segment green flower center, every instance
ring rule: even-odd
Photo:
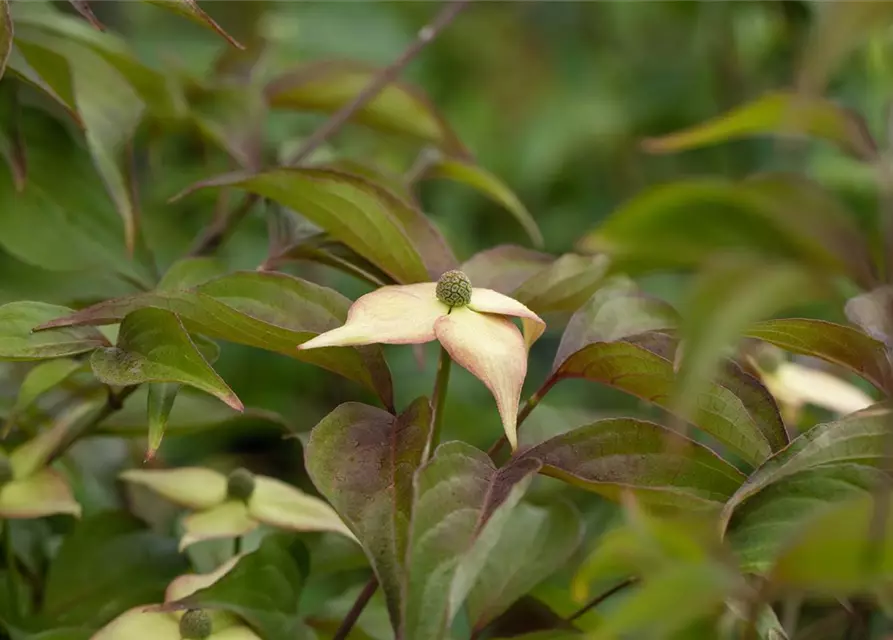
[[[255,486],[255,479],[253,474],[245,468],[238,468],[231,472],[227,478],[227,494],[229,498],[238,500],[247,501],[253,493]]]
[[[459,307],[468,305],[471,299],[472,287],[470,280],[462,271],[452,270],[444,273],[437,282],[436,293],[437,299],[451,307]]]
[[[212,622],[211,618],[207,613],[200,609],[191,609],[186,611],[180,620],[179,625],[179,632],[182,640],[204,640],[210,637],[212,632]]]
[[[11,463],[7,455],[0,453],[0,486],[1,486],[13,480],[13,471]]]

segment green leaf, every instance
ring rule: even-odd
[[[222,37],[231,45],[239,49],[244,49],[244,46],[237,41],[231,36],[215,21],[203,10],[199,6],[196,0],[143,0],[149,3],[169,10],[215,32]]]
[[[677,341],[664,333],[648,332],[613,342],[595,342],[572,354],[555,369],[546,384],[551,385],[565,378],[583,378],[617,388],[670,411],[678,411],[678,404],[674,400],[676,381],[673,362]],[[725,384],[727,380],[717,379],[702,386],[691,400],[694,411],[678,414],[700,429],[711,435],[752,465],[758,465],[770,455],[772,446],[756,420],[742,400]],[[772,438],[777,444],[780,436],[775,434]]]
[[[167,584],[187,567],[185,559],[177,553],[176,541],[148,530],[138,519],[124,512],[102,512],[81,521],[70,535],[66,536],[49,569],[45,585],[42,617],[57,626],[83,624],[98,628],[128,609],[141,604],[155,604],[162,601]]]
[[[346,61],[322,61],[304,65],[284,74],[267,85],[265,92],[268,103],[274,108],[333,113],[353,100],[381,70],[361,63]],[[432,143],[452,155],[466,157],[468,153],[451,127],[436,110],[426,95],[415,87],[399,81],[391,83],[352,117],[353,121],[381,131],[403,135],[427,143]]]
[[[11,429],[17,418],[30,408],[38,398],[66,380],[73,374],[84,367],[84,362],[68,358],[61,358],[39,364],[29,371],[23,380],[14,404],[9,414],[6,418],[6,430]]]
[[[830,75],[853,49],[866,42],[871,33],[889,25],[893,17],[893,12],[887,3],[832,2],[821,5],[819,15],[803,53],[798,82],[804,93],[817,95],[822,92]]]
[[[756,257],[790,260],[825,274],[845,275],[859,285],[870,287],[875,282],[866,243],[850,215],[831,196],[803,178],[782,174],[772,174],[740,182],[711,179],[690,180],[656,186],[635,197],[610,215],[600,228],[585,235],[578,245],[585,252],[605,252],[615,261],[614,268],[620,270],[640,270],[699,267],[719,255],[745,252]]]
[[[209,257],[197,257],[195,258],[187,258],[179,260],[170,266],[156,286],[156,291],[168,291],[187,290],[201,285],[226,274],[226,265],[217,258]]]
[[[500,538],[511,515],[540,466],[534,459],[518,460],[498,470],[486,454],[463,442],[449,442],[438,447],[432,459],[417,472],[414,483],[414,501],[407,557],[408,569],[405,586],[405,602],[400,636],[417,640],[439,640],[445,636],[446,630],[471,588],[487,557]]]
[[[511,513],[502,535],[488,554],[477,581],[469,594],[467,607],[473,628],[479,630],[488,624],[539,583],[560,569],[575,552],[582,539],[584,528],[580,515],[571,503],[562,502],[541,506],[523,502]]]
[[[426,398],[420,398],[398,417],[377,408],[357,403],[343,403],[315,426],[305,450],[307,472],[317,488],[344,520],[364,547],[381,585],[387,601],[392,624],[399,625],[402,583],[413,495],[412,478],[423,459],[430,419],[430,407]]]
[[[476,254],[462,264],[461,269],[469,277],[474,287],[490,288],[509,296],[524,283],[553,263],[555,258],[551,255],[516,245],[499,245]]]
[[[726,599],[742,586],[739,575],[728,567],[712,562],[671,566],[645,579],[640,586],[634,587],[630,596],[605,616],[604,622],[588,637],[599,640],[610,640],[628,634],[637,637],[672,638],[675,633],[685,630],[689,625],[718,611]],[[693,636],[683,633],[687,639]]]
[[[889,503],[882,505],[885,517],[880,523],[884,528],[876,530],[873,522],[878,506],[875,495],[864,493],[842,501],[828,505],[800,524],[779,554],[769,576],[775,585],[813,595],[844,597],[863,593],[889,583],[893,573],[893,511],[889,496],[884,499]],[[874,531],[883,531],[883,538],[877,539]]]
[[[93,327],[68,327],[33,333],[32,329],[40,325],[71,314],[73,310],[63,307],[40,302],[22,301],[9,303],[0,307],[0,360],[37,360],[63,357],[91,351],[109,344],[103,335]]]
[[[105,348],[95,351],[90,359],[95,376],[101,381],[111,385],[126,386],[144,383],[180,383],[194,387],[215,396],[240,412],[244,407],[233,392],[206,361],[190,338],[177,316],[170,312],[160,309],[147,308],[135,311],[125,316],[120,328],[116,347]]]
[[[9,0],[0,0],[0,77],[1,79],[6,69],[7,61],[13,48],[13,23],[10,13]]]
[[[737,344],[747,327],[755,322],[774,315],[781,310],[810,300],[822,293],[819,285],[812,276],[797,265],[761,263],[750,260],[737,260],[717,265],[699,277],[685,306],[687,313],[680,330],[683,346],[676,396],[680,414],[687,415],[694,406],[692,399],[697,397],[701,389],[709,385],[725,352]],[[787,433],[782,428],[766,434],[775,451],[787,444]]]
[[[236,272],[183,291],[155,292],[103,302],[46,325],[69,326],[88,324],[112,324],[120,321],[129,313],[142,308],[165,309],[177,314],[187,330],[210,337],[273,351],[323,367],[357,382],[376,392],[387,407],[391,407],[393,402],[391,378],[380,348],[376,346],[300,351],[295,347],[318,334],[342,325],[351,302],[334,291],[281,273]]]
[[[418,248],[414,245],[401,220],[398,210],[409,206],[383,189],[357,176],[330,170],[281,168],[256,174],[230,174],[197,183],[180,194],[178,198],[197,189],[212,187],[238,187],[275,201],[297,211],[314,223],[327,230],[335,237],[403,284],[427,281],[432,277],[426,268]]]
[[[555,437],[522,453],[519,459],[535,459],[543,464],[543,473],[617,501],[625,491],[633,492],[642,502],[656,506],[686,509],[718,509],[746,480],[741,473],[710,450],[657,424],[629,418],[601,420]]]
[[[256,170],[261,168],[263,149],[263,126],[266,119],[266,105],[259,90],[252,86],[247,87],[239,85],[234,87],[222,86],[207,87],[203,86],[190,87],[190,117],[199,131],[209,140],[227,153],[245,170]]]
[[[181,385],[176,383],[150,383],[148,387],[147,408],[148,430],[148,445],[146,455],[146,460],[153,459],[161,444],[173,406]]]
[[[756,136],[807,136],[826,140],[861,159],[870,160],[877,156],[877,147],[863,119],[855,112],[824,98],[801,95],[791,92],[773,92],[732,110],[718,117],[678,132],[644,141],[642,146],[648,151],[654,153],[671,153]]]
[[[850,415],[840,420],[817,425],[796,438],[787,447],[764,462],[735,493],[723,508],[723,522],[727,523],[735,511],[740,505],[771,485],[797,473],[834,464],[856,464],[883,468],[888,458],[884,442],[889,430],[890,408],[876,406]]]
[[[888,389],[893,382],[893,374],[883,343],[854,328],[820,320],[791,318],[772,320],[755,323],[744,332],[745,336],[761,340],[793,353],[814,357],[847,369],[860,376],[880,390]]]
[[[429,168],[424,177],[449,179],[469,186],[480,192],[501,205],[514,216],[521,225],[535,246],[541,248],[544,243],[542,233],[533,217],[514,192],[497,177],[483,168],[471,162],[452,158],[438,157]]]
[[[130,182],[123,169],[125,149],[130,143],[142,118],[145,105],[137,93],[120,73],[100,55],[72,40],[33,29],[19,35],[21,41],[26,41],[34,50],[41,49],[62,55],[68,63],[75,106],[84,126],[87,146],[96,168],[124,223],[125,243],[132,252],[136,243],[138,213]]]
[[[763,573],[769,569],[781,548],[796,531],[799,526],[816,512],[834,503],[873,491],[883,480],[883,472],[874,468],[857,464],[839,464],[822,465],[797,471],[771,484],[736,508],[728,526],[727,537],[739,559],[742,571]]]
[[[231,612],[243,620],[265,640],[293,640],[306,637],[302,634],[303,624],[299,616],[299,599],[306,579],[301,567],[307,552],[303,544],[291,535],[275,534],[266,537],[257,550],[242,557],[234,567],[210,587],[200,590],[179,602],[190,607],[217,609]]]
[[[25,40],[29,30],[39,30],[72,40],[96,53],[117,70],[131,85],[143,101],[158,115],[176,115],[184,109],[183,97],[176,92],[169,79],[163,74],[140,62],[125,40],[117,35],[107,31],[101,32],[77,19],[55,11],[48,11],[45,5],[30,3],[26,5],[17,3],[13,8],[14,19],[17,25],[25,27]]]

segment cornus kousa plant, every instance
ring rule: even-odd
[[[0,381],[0,640],[881,640],[893,635],[893,415],[893,231],[888,116],[876,113],[889,97],[891,3],[555,3],[367,3],[359,15],[333,3],[61,3],[0,1]],[[687,120],[718,105],[739,105],[699,125]],[[342,50],[384,65],[329,55]],[[610,24],[610,44],[591,35]],[[760,94],[773,83],[797,88]]]

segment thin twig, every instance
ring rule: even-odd
[[[568,622],[573,622],[617,593],[628,587],[633,585],[638,582],[638,578],[634,577],[630,577],[619,583],[610,589],[597,596],[569,617],[567,619]]]
[[[352,116],[374,98],[386,87],[396,79],[407,65],[448,26],[463,9],[469,4],[471,0],[451,0],[430,23],[420,29],[415,39],[394,62],[377,74],[367,86],[351,101],[334,114],[307,139],[286,164],[298,165],[330,137],[342,128]]]
[[[373,576],[368,581],[333,636],[332,640],[346,640],[350,632],[362,613],[365,607],[371,599],[377,589],[378,585],[377,577]]]
[[[188,257],[195,257],[204,256],[212,253],[222,244],[229,234],[249,212],[260,197],[254,194],[248,194],[239,206],[227,215],[219,217],[201,233],[195,241],[192,248],[188,253]]]

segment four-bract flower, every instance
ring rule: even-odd
[[[282,529],[296,531],[328,531],[340,533],[354,540],[354,536],[333,509],[324,501],[274,478],[253,474],[243,469],[237,469],[227,476],[214,470],[197,467],[186,467],[172,470],[126,470],[119,477],[124,480],[145,486],[176,504],[196,510],[183,520],[185,531],[179,546],[181,551],[193,543],[208,539],[234,538],[247,534],[263,524]]]
[[[93,635],[90,640],[261,640],[258,636],[237,617],[229,612],[217,610],[164,611],[153,605],[135,607],[123,613]],[[210,574],[186,574],[173,580],[165,591],[165,604],[176,602],[212,585],[234,568],[243,555],[236,555]]]
[[[546,324],[536,314],[518,301],[490,289],[473,288],[467,276],[460,271],[448,271],[435,283],[385,286],[358,298],[351,307],[345,324],[299,345],[299,349],[373,344],[418,344],[438,340],[453,359],[481,380],[493,394],[508,439],[513,449],[517,446],[516,432],[518,407],[522,385],[526,374],[528,349],[543,333]],[[505,316],[520,317],[524,331],[523,338],[516,325]]]

